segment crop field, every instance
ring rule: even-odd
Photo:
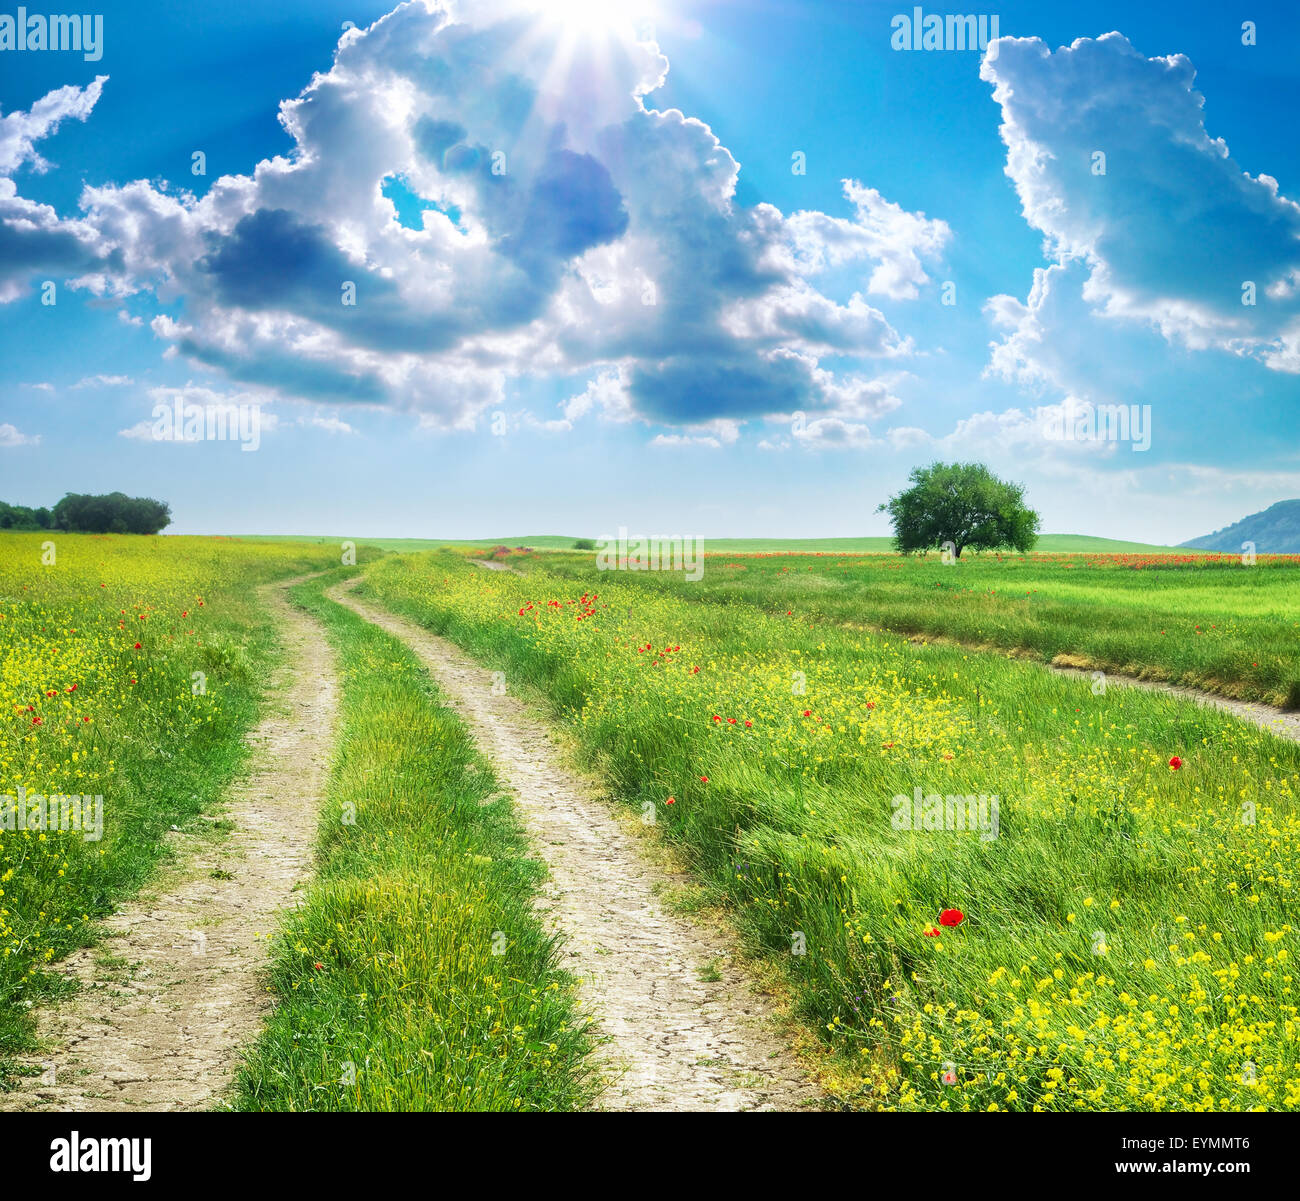
[[[845,627],[870,606],[835,576],[893,595],[900,610],[916,585],[963,594],[992,616],[993,589],[1014,596],[1055,587],[1111,595],[1119,624],[1154,598],[1142,625],[1224,617],[1235,646],[1286,613],[1287,563],[1234,573],[1224,564],[1025,562],[960,566],[754,563],[709,568],[701,585],[669,584],[667,573],[601,572],[549,556],[528,562],[526,575],[480,569],[447,552],[383,560],[366,573],[367,594],[463,645],[516,688],[544,700],[615,795],[670,837],[708,891],[791,982],[799,1013],[827,1049],[822,1079],[845,1104],[906,1109],[1248,1110],[1300,1108],[1294,954],[1300,748],[1220,713],[1163,695],[1057,677],[1033,663]],[[1285,663],[1280,631],[1264,640]]]

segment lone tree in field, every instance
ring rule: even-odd
[[[1040,526],[1040,514],[1026,507],[1023,501],[1024,486],[1001,481],[980,463],[936,464],[915,468],[909,477],[912,486],[881,505],[877,511],[887,511],[892,517],[896,549],[906,554],[952,544],[958,559],[964,549],[993,550],[1007,548],[1026,553],[1035,544]]]

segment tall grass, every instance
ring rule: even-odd
[[[557,969],[557,944],[543,929],[531,905],[544,871],[531,859],[507,799],[458,718],[443,705],[428,675],[402,643],[326,598],[320,579],[296,588],[295,599],[325,622],[341,662],[343,685],[339,742],[320,823],[317,878],[277,941],[271,981],[278,1007],[239,1075],[237,1107],[246,1110],[494,1110],[561,1110],[582,1106],[591,1092],[584,1058],[591,1044],[576,1013],[571,981]]]

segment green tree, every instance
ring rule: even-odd
[[[24,506],[11,505],[0,501],[0,529],[13,530],[34,530],[51,528],[51,515],[49,510],[43,507],[34,510]]]
[[[120,492],[105,495],[68,494],[55,506],[51,515],[54,528],[71,532],[157,534],[171,522],[170,508],[166,503],[144,498],[131,498]]]
[[[909,553],[942,547],[946,543],[952,543],[957,558],[965,549],[992,550],[1007,548],[1026,553],[1035,544],[1040,526],[1040,515],[1023,504],[1023,486],[999,480],[984,465],[976,463],[934,464],[913,469],[909,477],[911,486],[880,506],[877,511],[888,512],[893,520],[895,545],[900,552]]]

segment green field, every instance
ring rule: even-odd
[[[384,559],[365,574],[369,595],[457,641],[551,711],[622,802],[656,809],[659,824],[747,935],[791,980],[802,1016],[833,1054],[824,1078],[845,1102],[905,1109],[1234,1109],[1300,1107],[1295,1063],[1300,1026],[1291,972],[1299,827],[1300,749],[1215,711],[1134,689],[1095,690],[1019,661],[845,628],[784,609],[791,594],[782,571],[751,584],[762,603],[647,582],[648,576],[537,561],[526,577],[482,570],[446,554]],[[1102,590],[1128,578],[1111,570],[1090,585]]]
[[[278,658],[277,635],[255,592],[260,584],[329,566],[326,556],[305,545],[247,545],[212,539],[57,534],[55,562],[42,563],[42,546],[50,535],[3,533],[0,541],[0,795],[100,795],[103,802],[103,838],[88,840],[76,831],[44,834],[0,828],[0,1092],[15,1052],[33,1049],[33,1006],[68,992],[68,982],[49,967],[70,952],[100,938],[94,922],[137,891],[172,854],[169,831],[214,837],[198,816],[213,807],[248,759],[243,738],[258,716],[266,673]]]
[[[1300,707],[1300,558],[1263,555],[1249,568],[1236,557],[1182,553],[1120,556],[967,556],[947,566],[936,556],[827,556],[789,560],[758,556],[709,558],[702,580],[692,583],[671,572],[626,573],[633,586],[721,605],[744,604],[819,622],[884,629],[1028,655],[1047,661],[1194,686],[1229,696]],[[590,553],[510,556],[517,570],[547,570],[577,580],[588,580],[593,566]]]
[[[563,967],[563,946],[535,910],[549,847],[525,839],[499,777],[409,647],[326,597],[327,585],[359,572],[364,595],[454,640],[556,724],[564,747],[614,802],[653,820],[666,858],[689,872],[680,904],[721,917],[792,1002],[802,1056],[833,1104],[859,1109],[1208,1110],[1300,1109],[1300,1020],[1292,980],[1300,835],[1300,745],[1181,698],[1054,675],[1026,657],[1087,664],[1272,700],[1294,700],[1300,685],[1300,566],[1295,559],[1149,553],[907,558],[891,554],[733,552],[711,556],[697,584],[669,572],[598,571],[590,551],[509,552],[498,572],[471,563],[489,544],[397,555],[360,541],[357,568],[339,568],[338,541],[57,536],[58,562],[42,563],[43,534],[0,535],[1,791],[103,793],[105,837],[0,829],[0,1105],[33,1074],[35,1012],[71,989],[58,960],[103,936],[100,923],[183,854],[167,836],[224,837],[221,822],[202,821],[257,752],[245,744],[283,648],[258,589],[294,574],[326,573],[291,590],[337,654],[340,733],[322,794],[312,878],[270,942],[275,1012],[243,1052],[232,1104],[241,1110],[563,1110],[588,1106],[599,1087],[591,1053],[601,1040]]]

